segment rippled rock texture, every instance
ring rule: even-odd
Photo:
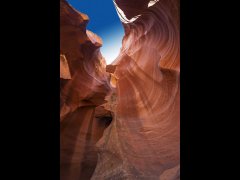
[[[102,137],[103,131],[109,124],[111,121],[111,113],[105,110],[101,105],[106,101],[104,99],[110,89],[109,84],[110,75],[105,71],[105,62],[99,50],[102,44],[101,38],[86,29],[86,26],[89,20],[88,16],[75,10],[66,1],[62,0],[60,2],[61,7],[60,12],[60,48],[61,52],[60,57],[60,127],[60,156],[61,180],[71,180],[90,179],[94,171],[97,161],[97,153],[95,145],[98,140]]]
[[[116,85],[115,95],[115,101],[108,101],[109,106],[114,112],[114,117],[110,126],[105,130],[102,138],[98,141],[97,145],[99,152],[99,156],[97,166],[93,175],[92,179],[96,180],[101,179],[140,179],[153,180],[157,179],[164,180],[175,180],[180,179],[180,105],[180,99],[179,95],[180,91],[180,75],[179,12],[179,0],[160,0],[150,7],[148,0],[116,0],[116,6],[122,19],[125,31],[121,53],[109,69],[113,74],[112,75]]]
[[[125,34],[121,51],[117,59],[110,65],[105,68],[105,61],[99,50],[102,44],[101,38],[86,29],[89,18],[85,15],[75,10],[64,0],[60,0],[61,6],[60,68],[61,74],[60,94],[61,145],[61,180],[83,180],[87,179],[98,180],[180,180],[180,174],[180,96],[180,77],[179,10],[179,0],[115,0],[114,4],[125,29]]]

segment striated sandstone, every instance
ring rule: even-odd
[[[112,64],[116,67],[113,73],[116,83],[116,88],[115,92],[116,100],[111,102],[109,97],[106,107],[113,107],[113,120],[109,127],[104,131],[103,137],[99,140],[97,144],[99,155],[96,169],[91,179],[93,180],[102,179],[135,179],[152,180],[156,179],[165,180],[179,180],[180,150],[180,70],[179,17],[179,0],[162,0],[148,8],[149,1],[143,0],[116,0],[117,5],[124,13],[128,19],[140,15],[135,21],[129,23],[129,21],[123,22],[125,34],[121,51],[118,57]]]
[[[62,59],[60,92],[61,148],[61,180],[75,180],[80,179],[105,180],[109,179],[133,180],[137,179],[148,180],[180,180],[180,75],[179,0],[160,0],[148,8],[149,0],[117,0],[115,5],[123,11],[128,20],[138,16],[135,20],[123,22],[125,33],[120,54],[112,64],[107,66],[99,50],[103,42],[100,37],[85,28],[89,20],[88,16],[77,11],[68,4],[65,0],[61,0],[61,27],[60,31],[61,35],[60,50],[65,59]]]
[[[61,180],[90,179],[94,171],[97,161],[97,153],[95,145],[102,135],[104,130],[111,123],[111,114],[109,111],[101,109],[99,106],[105,103],[104,99],[110,90],[109,80],[110,76],[105,70],[105,61],[101,54],[99,49],[102,45],[102,39],[92,32],[87,30],[86,26],[89,20],[88,16],[77,11],[64,0],[60,0],[60,48],[61,52],[60,59],[60,78],[61,76],[60,88],[60,160]]]

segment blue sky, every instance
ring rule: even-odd
[[[101,47],[101,51],[107,62],[107,64],[109,64],[116,58],[119,53],[121,46],[124,33],[123,27],[120,20],[118,16],[112,0],[68,0],[68,1],[73,7],[81,12],[86,14],[89,16],[90,20],[87,26],[87,29],[95,33],[101,37],[103,41],[103,46]]]

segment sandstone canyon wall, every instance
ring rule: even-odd
[[[150,0],[118,0],[114,1],[116,8],[123,23],[125,34],[121,51],[116,60],[110,65],[105,68],[105,62],[99,50],[102,42],[98,36],[86,29],[89,18],[85,15],[75,10],[66,1],[61,0],[61,40],[60,45],[61,53],[60,57],[61,79],[60,89],[61,101],[60,107],[61,111],[60,117],[61,123],[61,180],[91,179],[145,179],[176,180],[180,179],[180,116],[179,96],[180,92],[180,79],[179,8],[179,0],[166,0],[152,1],[153,5],[149,5]]]
[[[180,87],[179,74],[180,67],[179,48],[179,2],[176,0],[161,0],[149,8],[148,5],[149,1],[143,0],[116,0],[116,5],[119,12],[123,19],[125,31],[121,53],[111,66],[115,66],[114,76],[117,80],[116,87],[116,106],[114,114],[114,118],[110,126],[105,130],[104,135],[97,144],[99,151],[99,157],[97,166],[92,179],[165,179],[179,179],[180,143],[180,119],[179,92]],[[136,20],[131,21],[132,17]]]
[[[95,146],[96,143],[102,135],[103,131],[111,119],[111,114],[99,106],[105,102],[104,98],[110,89],[109,86],[109,75],[105,71],[105,62],[99,50],[102,44],[101,38],[86,29],[86,26],[89,20],[88,16],[77,11],[68,4],[65,0],[61,0],[60,3],[60,54],[60,117],[60,160],[61,180],[66,180],[89,179],[94,171],[97,161],[97,154]]]

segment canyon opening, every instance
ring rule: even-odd
[[[91,1],[83,0],[60,0],[60,172],[60,180],[109,180],[113,179],[124,180],[180,180],[180,42],[179,29],[180,21],[180,0],[95,0]]]
[[[86,14],[89,18],[88,24],[87,25],[87,29],[93,32],[98,35],[98,38],[101,38],[102,42],[102,46],[100,48],[101,53],[103,56],[106,62],[106,64],[111,64],[116,58],[119,55],[121,46],[122,46],[122,41],[124,34],[124,30],[119,17],[118,16],[116,9],[112,0],[90,0],[92,1],[86,0],[68,0],[68,3],[74,8],[82,13]]]

